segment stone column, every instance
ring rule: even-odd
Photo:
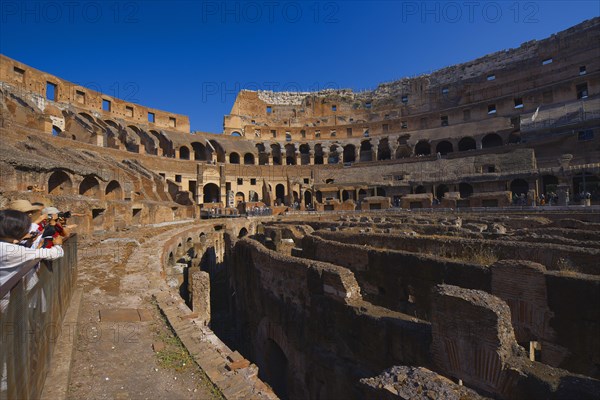
[[[559,184],[557,187],[558,202],[557,206],[566,206],[569,204],[570,198],[569,189],[569,185],[565,184]]]
[[[314,150],[310,150],[309,153],[309,165],[314,165],[315,154]]]
[[[199,318],[205,326],[209,326],[211,318],[210,295],[210,277],[208,273],[204,271],[201,271],[199,267],[195,266],[188,269],[188,289],[193,312],[197,314]]]

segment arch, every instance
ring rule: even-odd
[[[310,163],[310,148],[308,144],[301,144],[299,147],[300,159],[301,165],[309,165]]]
[[[381,139],[378,145],[377,158],[378,161],[389,160],[391,159],[391,151],[388,138],[384,138],[382,139]]]
[[[216,203],[220,202],[220,190],[218,186],[216,184],[212,183],[208,183],[203,186],[203,203]]]
[[[285,196],[285,186],[282,184],[277,184],[275,190],[275,197],[279,204],[284,204]]]
[[[105,198],[108,200],[121,200],[122,198],[122,190],[121,186],[118,181],[114,180],[110,181],[106,187],[105,194]]]
[[[365,140],[361,142],[359,153],[359,159],[362,163],[363,162],[373,161],[373,153],[372,149],[373,147],[371,144],[370,140]]]
[[[462,151],[475,150],[476,148],[476,142],[474,138],[470,137],[463,137],[458,143],[458,151]]]
[[[522,179],[515,179],[511,182],[510,187],[510,189],[514,196],[515,194],[518,195],[524,194],[526,195],[529,190],[529,186],[528,182]]]
[[[360,189],[358,193],[358,200],[361,201],[366,197],[368,196],[367,191],[364,189]]]
[[[600,189],[600,180],[598,176],[593,174],[589,172],[583,172],[577,174],[572,177],[573,189],[573,197],[578,196],[585,192],[589,192],[594,200]]]
[[[92,124],[96,124],[95,118],[93,117],[89,114],[84,112],[81,112],[77,115],[79,115]]]
[[[260,143],[259,142],[256,146],[258,153],[258,154],[259,165],[268,165],[269,157],[267,152],[266,151],[264,144]]]
[[[58,127],[56,125],[52,125],[52,136],[60,136],[60,135],[62,132],[62,130]]]
[[[431,149],[430,144],[428,141],[422,140],[415,145],[415,155],[430,155],[431,153]]]
[[[197,142],[193,142],[190,144],[193,150],[194,154],[194,160],[201,161],[206,161],[207,159],[207,155],[206,146],[205,146],[201,143]]]
[[[436,147],[436,153],[440,153],[442,155],[446,155],[449,153],[453,152],[453,146],[451,142],[445,140],[440,142],[439,142]]]
[[[317,191],[315,197],[317,202],[322,203],[322,193],[321,191]]]
[[[74,140],[76,140],[76,135],[71,135],[71,139]]]
[[[255,158],[253,154],[251,153],[245,153],[244,156],[244,165],[254,165],[255,163]]]
[[[285,146],[286,160],[286,165],[296,165],[296,149],[294,144],[286,144]]]
[[[348,190],[342,190],[342,201],[345,201],[350,199],[350,194]]]
[[[229,156],[229,163],[232,164],[240,164],[240,157],[238,153],[234,152],[231,152]]]
[[[347,145],[343,147],[343,161],[344,163],[351,162],[355,162],[356,160],[356,149],[354,145],[352,144],[347,144]]]
[[[138,148],[139,150],[139,145],[142,145],[146,154],[152,155],[156,155],[157,151],[155,143],[151,136],[138,127],[134,125],[129,125],[125,128],[130,130],[137,136],[139,141]]]
[[[237,207],[237,204],[246,202],[245,201],[245,194],[242,192],[237,192],[235,195],[235,204]]]
[[[315,152],[314,159],[314,164],[319,164],[319,165],[324,163],[324,156],[323,149],[321,144],[316,144],[314,147],[314,154]]]
[[[231,134],[231,136],[241,137],[242,136],[240,132],[236,131],[233,131]]]
[[[459,189],[460,197],[463,199],[470,197],[473,193],[473,186],[469,184],[463,182],[459,184]]]
[[[223,148],[220,144],[220,143],[213,139],[212,139],[207,142],[211,145],[206,147],[209,153],[211,161],[213,157],[213,153],[216,153],[216,156],[217,162],[221,163],[225,163],[225,152]]]
[[[190,158],[190,150],[185,146],[181,146],[179,150],[179,159],[185,160],[189,160]]]
[[[48,180],[48,194],[70,194],[73,185],[71,180],[68,174],[61,170],[55,170],[50,176]]]
[[[449,190],[448,186],[444,184],[441,184],[436,187],[436,195],[435,197],[439,200],[440,200],[444,197],[445,193],[449,192]]]
[[[157,139],[159,146],[162,150],[163,156],[173,158],[175,157],[175,152],[174,147],[172,141],[167,138],[163,133],[155,130],[150,130],[149,133]]]
[[[306,207],[312,206],[312,193],[308,190],[304,192],[304,203]]]
[[[557,191],[558,184],[559,182],[557,177],[553,175],[543,175],[542,178],[542,193],[546,195],[547,194],[553,192],[551,193],[556,193]]]
[[[256,191],[250,190],[249,195],[249,201],[252,202],[257,202],[259,201],[258,194]]]
[[[328,159],[328,164],[335,164],[339,163],[340,159],[340,155],[337,144],[330,145],[330,149]]]
[[[482,148],[488,148],[502,146],[503,144],[502,138],[497,134],[495,133],[491,133],[486,135],[482,138],[481,144],[482,142]]]
[[[272,144],[271,147],[271,152],[273,161],[273,165],[280,165],[282,164],[281,155],[281,148],[279,144]]]
[[[418,185],[415,189],[415,194],[422,194],[426,193],[426,188],[422,185]]]
[[[94,177],[90,175],[91,176],[86,176],[79,186],[79,194],[91,197],[98,197],[100,192],[100,188],[98,180]]]
[[[241,228],[238,234],[238,238],[242,238],[248,235],[248,230],[244,227],[242,228]]]
[[[103,121],[108,125],[118,130],[122,128],[121,125],[114,121],[109,119],[107,119]]]
[[[281,398],[288,398],[288,382],[290,378],[288,370],[289,368],[289,363],[285,354],[279,345],[272,339],[268,338],[265,345],[265,365],[264,372],[270,385],[277,396]]]

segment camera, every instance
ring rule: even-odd
[[[62,212],[58,213],[58,218],[62,219],[66,219],[71,218],[71,212],[69,211],[65,211],[67,212]]]

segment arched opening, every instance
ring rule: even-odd
[[[58,127],[54,125],[52,125],[52,136],[59,136],[62,132],[62,130]]]
[[[288,362],[287,358],[281,348],[273,340],[268,338],[265,347],[265,366],[264,370],[265,376],[265,381],[269,383],[275,393],[280,399],[288,399]]]
[[[244,165],[254,165],[255,163],[255,158],[253,154],[251,153],[245,153],[244,158]]]
[[[213,183],[209,183],[204,185],[203,190],[203,203],[216,203],[220,202],[220,190],[218,186]]]
[[[198,142],[193,142],[192,141],[191,146],[194,152],[194,159],[198,161],[206,161],[207,157],[206,146]]]
[[[426,141],[423,140],[418,142],[415,146],[415,155],[419,156],[420,155],[430,155],[431,153],[430,143]]]
[[[234,131],[231,134],[231,136],[240,137],[242,136],[240,132]]]
[[[437,144],[436,149],[436,153],[440,153],[442,155],[446,155],[449,153],[453,152],[453,146],[451,142],[447,141],[442,141]]]
[[[574,176],[572,181],[573,183],[573,198],[580,197],[586,193],[590,193],[592,197],[592,200],[596,200],[600,194],[600,181],[599,177],[588,172],[584,172]]]
[[[245,227],[243,228],[239,231],[238,238],[242,238],[248,235],[248,231]]]
[[[249,201],[252,202],[258,202],[259,200],[258,193],[252,190],[250,190],[249,195]]]
[[[317,191],[316,194],[316,201],[320,203],[322,203],[322,193],[321,191]]]
[[[520,131],[511,132],[508,138],[508,143],[511,144],[517,144],[521,142],[521,136]]]
[[[350,195],[348,190],[343,190],[342,193],[342,201],[345,201],[350,199]]]
[[[163,156],[173,158],[175,157],[175,152],[172,141],[167,138],[163,133],[155,130],[149,130],[150,134],[158,140],[159,146],[162,150]]]
[[[127,127],[132,130],[138,136],[140,144],[144,147],[145,154],[153,155],[157,155],[157,149],[154,141],[151,136],[142,130],[135,126],[132,125]]]
[[[98,197],[100,192],[100,188],[98,180],[92,176],[86,176],[79,186],[79,194],[91,197]]]
[[[286,160],[286,165],[296,165],[296,150],[294,145],[292,144],[287,144],[286,146],[285,144]]]
[[[276,201],[278,205],[282,205],[284,204],[285,194],[285,186],[282,184],[278,184],[277,183],[275,192],[276,197]]]
[[[465,199],[469,197],[473,194],[473,187],[469,184],[464,182],[459,184],[459,188],[460,198]]]
[[[48,193],[56,195],[61,194],[70,194],[73,185],[71,180],[67,174],[63,171],[58,170],[53,172],[50,176],[48,180]]]
[[[232,164],[239,164],[240,162],[240,157],[238,153],[234,152],[232,152],[229,157],[229,163]]]
[[[443,184],[436,186],[436,198],[439,200],[443,199],[445,193],[449,192],[449,189],[447,185]]]
[[[311,208],[312,206],[312,195],[310,191],[305,191],[304,194],[304,203],[307,208]]]
[[[71,139],[74,140],[76,140],[76,135],[71,135]]]
[[[488,148],[502,146],[503,144],[502,138],[497,134],[493,133],[492,133],[485,135],[482,139],[482,148]]]
[[[391,150],[389,144],[389,140],[386,138],[380,140],[378,147],[377,160],[381,161],[386,160],[390,160],[391,158]]]
[[[308,144],[303,144],[299,146],[300,157],[301,165],[309,165],[310,163],[310,148]]]
[[[330,149],[328,160],[328,164],[335,164],[339,163],[339,155],[338,146],[334,144],[334,145],[331,146]]]
[[[273,161],[273,165],[280,165],[282,164],[281,155],[281,148],[279,144],[272,144],[271,147],[271,152]]]
[[[459,141],[458,146],[458,150],[461,151],[475,150],[476,148],[476,140],[471,137],[464,137]]]
[[[268,165],[269,159],[269,157],[266,151],[265,145],[261,143],[257,143],[256,146],[258,153],[259,166],[260,165]]]
[[[319,164],[319,165],[324,163],[324,156],[322,146],[321,144],[316,144],[314,147],[314,164]]]
[[[179,158],[183,160],[189,160],[190,158],[190,150],[185,146],[181,146],[179,150]]]
[[[112,180],[114,181],[110,181],[106,188],[105,193],[105,198],[108,200],[121,200],[122,198],[122,191],[121,186],[118,181]]]
[[[343,149],[343,161],[344,163],[355,162],[356,152],[355,146],[351,144],[347,144]]]
[[[225,163],[225,151],[224,151],[222,146],[215,140],[209,140],[208,142],[211,146],[207,146],[207,150],[209,153],[209,157],[212,161],[213,155],[213,153],[216,153],[216,161],[220,163]]]
[[[380,196],[384,197],[386,196],[386,192],[384,188],[382,187],[379,187],[375,188],[375,194],[376,196]]]
[[[510,187],[511,192],[515,195],[519,196],[522,194],[526,195],[529,189],[529,185],[528,182],[522,179],[516,179],[511,182]]]
[[[558,178],[556,176],[552,175],[545,175],[543,176],[542,177],[542,192],[544,195],[548,195],[550,193],[557,193],[558,182]]]
[[[420,185],[415,188],[415,194],[422,194],[426,193],[426,188],[422,185]]]
[[[360,201],[364,200],[364,198],[368,195],[366,190],[364,189],[360,189],[358,193],[358,200]]]
[[[236,206],[241,203],[244,203],[245,201],[245,196],[243,192],[237,192],[235,196],[235,202]]]
[[[94,117],[86,113],[82,112],[78,114],[85,119],[88,122],[94,125],[96,124]]]
[[[361,162],[365,162],[372,161],[373,159],[373,155],[372,146],[369,140],[364,140],[366,141],[361,142],[360,149],[359,158]]]

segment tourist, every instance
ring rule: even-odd
[[[48,216],[39,225],[39,230],[43,233],[41,234],[42,240],[42,248],[52,248],[55,242],[58,237],[66,237],[70,235],[68,227],[63,227],[59,221],[59,217],[60,211],[55,207],[47,207],[42,210],[42,214]]]
[[[15,210],[0,210],[0,286],[6,282],[12,276],[17,273],[21,266],[28,261],[39,259],[47,259],[51,260],[59,258],[63,256],[64,252],[62,248],[62,238],[58,237],[54,239],[53,248],[49,249],[34,249],[18,245],[29,233],[31,221],[25,213]]]

